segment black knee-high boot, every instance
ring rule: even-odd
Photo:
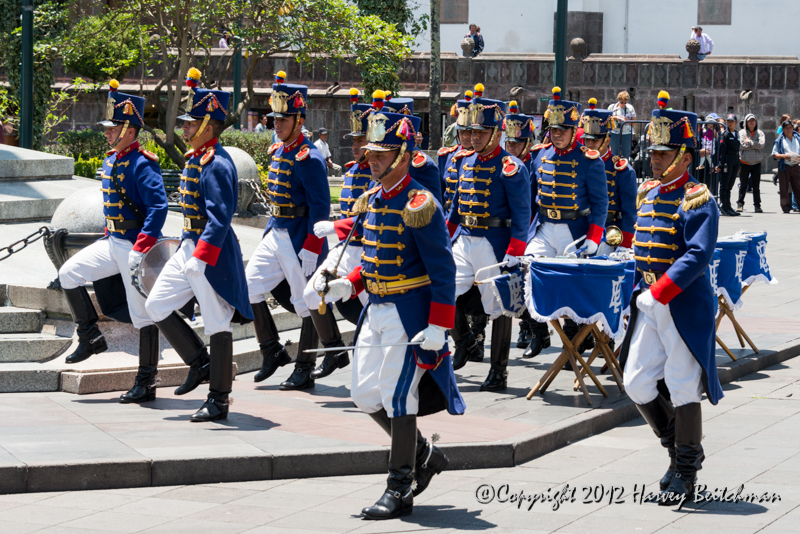
[[[449,331],[452,337],[456,348],[452,358],[453,368],[456,370],[463,368],[471,358],[482,357],[480,347],[471,330],[468,319],[461,303],[460,304],[461,296],[456,303],[454,328]]]
[[[660,489],[663,490],[667,488],[672,480],[675,472],[676,459],[675,438],[675,409],[669,401],[660,394],[654,400],[643,405],[636,405],[638,410],[653,430],[656,435],[661,441],[662,446],[666,448],[668,452],[670,460],[669,468],[660,481]]]
[[[391,419],[391,434],[392,442],[389,463],[389,475],[387,481],[387,487],[382,497],[372,506],[363,509],[362,513],[366,519],[379,520],[393,518],[411,514],[413,506],[413,497],[414,467],[416,456],[417,438],[416,415],[407,415]]]
[[[506,316],[502,316],[492,321],[491,355],[491,365],[489,374],[486,380],[480,387],[480,391],[501,391],[506,389],[507,385],[507,369],[510,351],[512,319]]]
[[[256,374],[254,378],[254,382],[260,382],[271,376],[278,368],[287,364],[292,360],[279,339],[279,334],[273,318],[266,302],[251,304],[254,314],[254,329],[256,337],[262,357],[262,367]]]
[[[313,388],[315,384],[311,374],[315,367],[316,353],[304,351],[317,348],[319,340],[311,318],[307,317],[302,320],[300,337],[294,371],[287,380],[280,384],[280,390],[299,390]]]
[[[190,368],[185,383],[174,391],[175,395],[181,395],[191,392],[203,382],[209,380],[209,356],[202,340],[186,322],[174,312],[163,321],[156,323],[157,327],[182,359]]]
[[[316,310],[310,310],[311,318],[322,345],[326,348],[337,347],[343,347],[344,345],[333,311],[329,305],[329,308],[323,316]],[[348,351],[334,352],[326,352],[322,363],[310,374],[311,378],[316,379],[327,377],[337,369],[347,367],[350,363]]]
[[[549,328],[547,323],[535,321],[526,309],[522,316],[520,336],[522,336],[522,324],[526,326],[529,332],[529,343],[525,346],[527,347],[522,356],[525,359],[534,357],[541,353],[542,350],[551,346],[551,341],[549,332]]]
[[[193,422],[208,422],[227,418],[230,403],[229,396],[232,390],[233,374],[232,366],[233,342],[231,332],[221,332],[211,335],[210,346],[211,351],[210,374],[210,389],[207,399],[199,411],[192,415],[190,419]]]
[[[156,395],[156,388],[159,354],[159,331],[157,326],[151,325],[139,329],[139,368],[132,388],[120,397],[120,403],[138,403],[155,400]]]
[[[702,462],[705,458],[701,443],[702,435],[702,412],[700,403],[691,403],[682,406],[678,406],[675,410],[675,438],[676,460],[675,473],[669,485],[663,492],[659,500],[659,504],[668,506],[680,504],[692,498],[698,470],[702,469]]]
[[[66,358],[66,363],[72,364],[87,360],[90,356],[106,351],[108,347],[105,338],[97,326],[98,316],[90,297],[85,287],[81,287],[63,290],[74,321],[77,325],[79,344],[76,350]]]

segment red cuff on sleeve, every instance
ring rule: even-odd
[[[507,249],[507,254],[519,257],[525,254],[526,243],[520,240],[513,238],[511,238],[509,245]]]
[[[220,248],[210,244],[204,240],[199,240],[195,249],[193,256],[203,261],[209,265],[215,266],[218,260],[221,250]]]
[[[447,222],[447,226],[449,233],[450,237],[452,238],[458,227],[458,224],[453,223],[449,221]]]
[[[622,231],[623,237],[623,239],[620,246],[624,248],[628,248],[628,249],[632,248],[633,238],[634,240],[634,234],[632,233]]]
[[[353,226],[354,222],[354,218],[344,218],[346,219],[341,219],[334,222],[334,228],[338,237],[340,241],[344,241],[348,236]]]
[[[599,245],[603,235],[604,228],[595,224],[590,224],[589,230],[588,230],[586,239],[594,242]]]
[[[360,273],[363,267],[359,265],[352,270],[346,278],[348,280],[352,283],[356,295],[360,294],[364,289],[363,281],[360,275]]]
[[[145,253],[157,242],[157,238],[144,233],[145,232],[140,232],[134,245],[133,250],[138,252]]]
[[[436,325],[448,329],[452,329],[454,325],[455,313],[455,306],[451,305],[432,302],[429,317],[429,324]]]
[[[319,238],[312,234],[308,234],[306,238],[302,248],[309,251],[319,255],[322,251],[323,243],[325,238]]]
[[[681,288],[671,280],[669,276],[665,274],[653,285],[650,288],[651,293],[656,300],[664,305],[669,304],[670,301],[683,291]]]

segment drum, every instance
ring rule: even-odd
[[[180,244],[180,238],[163,237],[158,240],[156,244],[145,253],[141,263],[132,273],[132,283],[138,292],[146,298],[149,294],[162,270],[167,262],[176,252]]]

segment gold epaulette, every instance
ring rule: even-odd
[[[502,172],[504,176],[512,176],[516,174],[519,169],[519,165],[515,162],[511,156],[505,156],[502,161]]]
[[[209,148],[201,158],[200,160],[200,164],[204,166],[213,160],[215,153],[215,149],[213,148]]]
[[[461,158],[473,155],[476,152],[472,149],[462,149],[461,151],[457,152],[454,156],[454,158],[460,159]]]
[[[402,215],[403,220],[409,227],[416,228],[421,228],[427,226],[431,221],[436,209],[436,204],[431,193],[426,190],[421,190],[413,189],[408,192],[409,200],[403,210]]]
[[[357,198],[351,210],[351,215],[358,215],[367,212],[369,207],[369,200],[371,195],[375,194],[379,191],[381,186],[377,186],[367,191]]]
[[[419,168],[426,164],[427,160],[426,154],[418,150],[413,153],[412,165],[416,168]]]
[[[283,143],[281,142],[277,142],[273,144],[272,144],[268,150],[268,155],[272,155],[275,151],[283,145]]]
[[[637,210],[641,207],[645,198],[649,191],[655,188],[660,186],[661,182],[658,180],[652,180],[643,183],[639,186],[637,194]]]
[[[443,147],[438,150],[437,155],[440,156],[444,156],[453,152],[458,149],[458,145],[453,145],[455,146],[447,147]]]
[[[697,208],[708,202],[711,197],[708,187],[704,184],[699,184],[695,182],[688,182],[685,186],[685,194],[682,206],[683,210],[686,211]]]
[[[308,156],[310,152],[309,146],[307,145],[303,145],[298,151],[298,152],[295,157],[296,161],[304,161]]]
[[[627,159],[616,155],[612,157],[612,161],[614,165],[614,167],[617,171],[621,171],[626,169],[629,163]]]
[[[345,163],[344,167],[348,170],[357,163],[355,162],[357,161],[351,161],[346,163]]]
[[[581,146],[581,150],[584,154],[587,159],[593,160],[597,159],[601,156],[599,152],[600,151],[590,149],[585,146]]]
[[[553,145],[551,144],[553,143],[541,143],[533,146],[530,150],[530,152],[537,151],[548,148]]]
[[[140,148],[139,151],[143,156],[149,160],[156,162],[160,161],[159,160],[158,156],[151,152]]]

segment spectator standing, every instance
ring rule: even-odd
[[[333,162],[328,144],[327,145],[328,131],[324,128],[320,128],[318,132],[319,138],[313,143],[320,151],[326,164],[328,171],[328,177],[341,171],[341,167]]]
[[[701,148],[699,152],[700,162],[698,170],[703,172],[702,178],[698,177],[700,181],[710,187],[712,186],[713,171],[715,166],[713,162],[716,153],[715,130],[715,125],[704,124],[700,133],[700,144]],[[708,113],[703,120],[709,122],[716,122],[719,117],[714,113]],[[716,191],[716,187],[711,189]]]
[[[731,203],[731,192],[740,168],[740,144],[738,132],[736,130],[736,125],[737,119],[735,114],[728,114],[726,118],[726,123],[727,127],[721,134],[719,143],[720,151],[719,162],[714,171],[721,174],[719,194],[722,205],[720,209],[721,214],[729,216],[736,216],[740,215],[739,211],[733,209]]]
[[[632,140],[632,126],[623,124],[622,126],[613,129],[610,136],[611,153],[627,159],[630,155]],[[634,107],[629,103],[630,97],[628,91],[622,91],[617,94],[618,101],[607,108],[612,111],[612,116],[623,122],[636,119],[636,113]]]
[[[229,47],[231,35],[230,33],[225,33],[220,39],[218,45],[219,49],[228,49]]]
[[[256,125],[255,130],[256,133],[264,133],[268,130],[267,126],[268,122],[268,116],[264,115],[258,125]]]
[[[765,135],[758,127],[757,120],[754,114],[748,114],[745,118],[744,127],[739,133],[741,148],[740,158],[741,164],[739,194],[737,205],[737,212],[743,212],[747,190],[752,188],[754,209],[755,213],[762,213],[761,204],[760,189],[762,150],[765,144]]]
[[[469,33],[464,37],[468,37],[472,39],[474,43],[472,53],[472,57],[477,57],[483,51],[484,47],[484,41],[479,28],[474,24],[470,24],[469,29]]]
[[[800,135],[795,132],[792,122],[786,119],[781,125],[781,135],[773,142],[772,157],[779,161],[779,167],[778,178],[781,210],[785,213],[790,213],[792,206],[792,194],[800,197],[800,156]]]
[[[700,50],[697,57],[701,61],[711,54],[713,50],[714,43],[710,36],[703,33],[702,27],[696,26],[692,28],[690,39],[696,39],[700,44]]]

